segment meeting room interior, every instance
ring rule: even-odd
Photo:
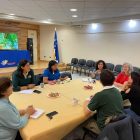
[[[140,140],[140,0],[0,0],[0,140]]]

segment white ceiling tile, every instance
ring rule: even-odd
[[[26,16],[34,18],[37,20],[45,20],[49,18],[55,20],[53,21],[66,22],[71,22],[87,20],[107,18],[110,17],[117,17],[121,16],[128,15],[140,14],[140,0],[0,0],[0,13],[6,13],[8,14],[13,13],[20,16]],[[70,10],[71,8],[75,8],[79,11],[75,12],[71,12]],[[78,18],[72,18],[73,13],[74,14],[78,14]]]

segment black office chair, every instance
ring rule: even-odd
[[[36,87],[38,85],[41,85],[39,84],[43,82],[43,75],[41,74],[37,74],[39,75],[35,75],[34,79]]]
[[[96,70],[96,63],[97,62],[93,61],[94,62],[93,67],[92,66],[89,70],[89,75],[91,71],[92,72]]]
[[[112,72],[114,69],[114,64],[110,63],[106,63],[107,69],[111,70]]]
[[[70,72],[62,72],[61,74],[61,78],[65,78],[67,75],[72,81],[72,76]]]
[[[78,64],[74,65],[73,67],[72,74],[74,70],[75,67],[78,73],[78,68],[81,76],[82,68],[82,67],[86,65],[86,60],[84,59],[79,59]]]
[[[88,71],[88,77],[90,72],[89,70],[94,69],[95,69],[95,61],[91,60],[87,60],[86,65],[81,68],[84,70],[86,76],[87,69]]]
[[[116,77],[119,73],[120,73],[122,69],[122,65],[118,64],[119,65],[116,65],[113,72]]]
[[[74,65],[78,64],[78,58],[72,58],[71,61],[71,63],[68,63],[66,67],[66,72],[68,68],[69,66],[71,71],[71,69]]]
[[[140,75],[140,68],[137,67],[133,67],[133,71],[139,73]]]

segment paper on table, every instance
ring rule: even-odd
[[[20,93],[25,94],[32,94],[33,92],[33,90],[31,89],[27,90],[24,90],[20,91]]]
[[[84,82],[88,82],[90,80],[87,78],[82,78],[83,83]]]
[[[36,119],[40,117],[44,112],[44,110],[36,108],[35,107],[36,112],[32,115],[30,117],[34,119]]]

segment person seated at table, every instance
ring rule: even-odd
[[[9,99],[13,91],[12,82],[9,78],[1,77],[0,80],[0,140],[23,140],[18,132],[19,129],[24,127],[28,122],[29,116],[35,113],[35,108],[34,110],[33,106],[30,106],[25,109],[21,110],[17,110],[17,108],[13,105]]]
[[[133,118],[140,123],[140,74],[139,74],[136,72],[132,72],[130,76],[129,75],[129,79],[128,82],[125,83],[121,92],[122,96],[124,100],[126,99],[130,99],[129,100],[131,104],[131,107],[127,109],[125,109],[125,112],[131,116],[133,117],[131,118]]]
[[[91,74],[91,77],[97,79],[95,80],[100,80],[100,75],[102,71],[102,70],[107,68],[105,62],[103,60],[99,60],[96,64],[96,71]]]
[[[34,73],[32,69],[30,67],[30,63],[26,60],[21,60],[19,63],[19,64],[16,71],[12,74],[13,89],[14,91],[18,91],[23,90],[30,89],[34,88],[35,84],[34,83]]]
[[[128,81],[130,75],[133,70],[133,69],[132,65],[128,63],[124,63],[122,67],[122,70],[120,74],[119,73],[115,80],[114,85],[119,88],[122,88],[124,83]]]
[[[67,79],[68,77],[61,78],[60,73],[60,71],[58,69],[58,64],[55,60],[51,60],[48,65],[48,68],[44,70],[43,77],[43,82],[47,84],[53,84],[51,85],[56,84],[56,82],[58,79],[63,80]]]
[[[122,97],[120,93],[113,85],[115,79],[114,75],[111,71],[107,70],[102,70],[101,74],[100,75],[100,80],[103,86],[104,86],[103,90],[97,93],[91,98],[86,100],[83,106],[85,115],[86,118],[90,118],[80,125],[64,138],[63,140],[69,140],[78,139],[82,139],[84,134],[83,127],[85,127],[89,129],[94,132],[94,133],[99,134],[104,128],[113,118],[123,114],[123,101]],[[95,121],[95,114],[93,117],[93,112],[96,110],[97,112],[97,117]],[[92,117],[90,117],[91,115]]]
[[[103,86],[103,90],[100,92],[96,93],[94,97],[89,101],[86,101],[84,107],[86,115],[91,115],[92,112],[96,110],[97,112],[97,125],[100,131],[101,130],[105,127],[105,126],[107,122],[105,121],[109,120],[107,119],[113,116],[118,115],[123,113],[123,101],[121,95],[120,97],[120,92],[115,88],[113,84],[115,79],[114,74],[109,70],[103,70],[100,75],[100,81]]]

